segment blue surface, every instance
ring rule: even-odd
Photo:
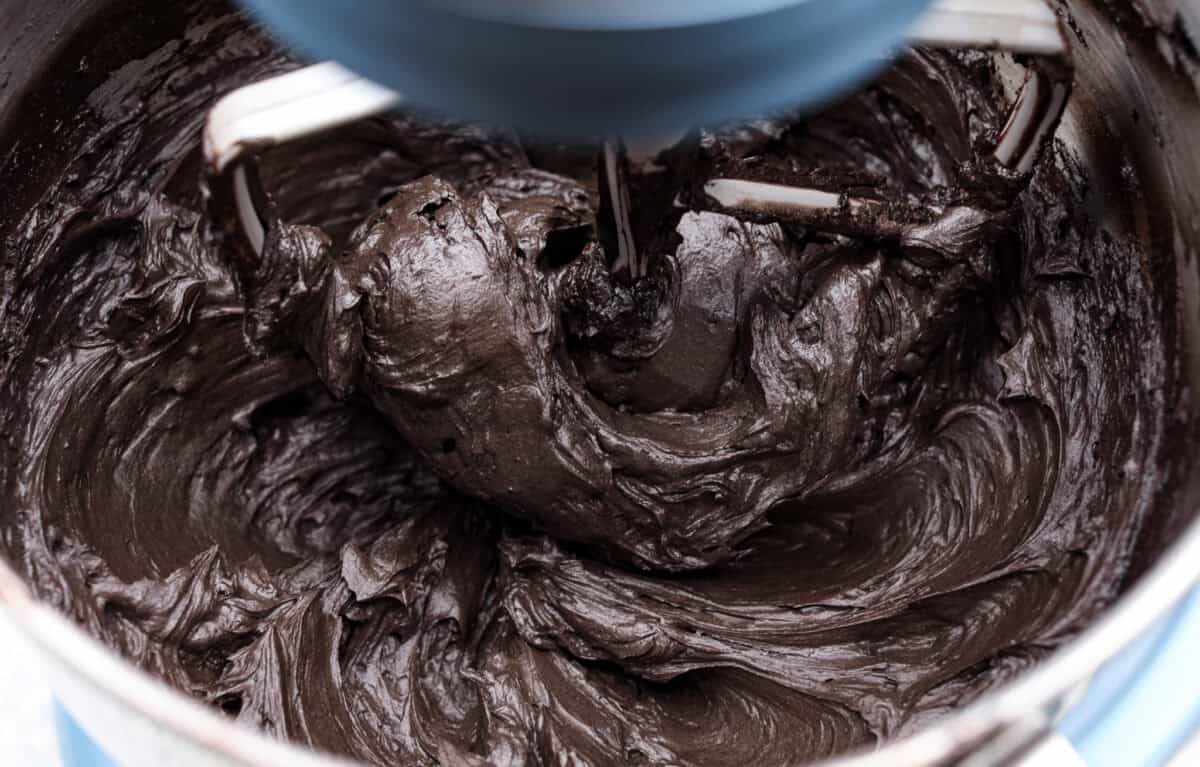
[[[60,752],[64,767],[119,767],[84,732],[72,716],[56,701],[54,705],[54,714]]]
[[[1071,709],[1059,728],[1071,740],[1089,767],[1160,767],[1200,726],[1200,665],[1196,662],[1200,648],[1200,588],[1183,602],[1098,674],[1080,703]]]
[[[883,52],[896,49],[929,0],[754,0],[746,13],[737,1],[705,0],[689,13],[687,1],[658,3],[661,26],[647,25],[647,17],[628,18],[638,3],[612,1],[611,10],[587,29],[579,18],[560,20],[558,27],[457,12],[429,0],[242,0],[283,39],[315,59],[333,59],[401,93],[412,104],[435,112],[561,136],[639,135],[825,102],[870,76],[884,65]]]
[[[566,0],[562,2],[548,2],[544,0],[437,0],[437,5],[462,14],[502,21],[552,27],[597,28],[637,28],[691,25],[723,21],[738,17],[762,13],[797,4],[803,0],[687,0],[647,2],[643,0]]]

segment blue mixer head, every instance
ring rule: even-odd
[[[442,114],[560,136],[643,135],[785,109],[812,107],[863,81],[883,65],[887,53],[898,48],[928,0],[498,0],[242,0],[282,40],[310,57],[336,60],[367,77],[402,93],[408,103]]]

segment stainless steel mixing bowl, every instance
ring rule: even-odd
[[[1093,215],[1101,226],[1141,238],[1152,262],[1130,267],[1147,269],[1166,306],[1175,306],[1175,362],[1182,385],[1175,390],[1175,430],[1190,450],[1178,457],[1168,487],[1156,501],[1158,537],[1144,540],[1133,565],[1134,580],[1119,601],[1093,626],[1028,673],[926,729],[876,751],[835,759],[827,767],[924,767],[942,764],[1009,764],[1032,748],[1047,765],[1074,757],[1053,734],[1056,726],[1090,705],[1099,715],[1118,713],[1124,718],[1106,726],[1128,727],[1181,714],[1178,710],[1119,711],[1136,697],[1121,675],[1145,676],[1169,632],[1196,631],[1200,616],[1194,598],[1184,613],[1179,606],[1200,580],[1200,409],[1200,315],[1200,155],[1193,143],[1200,134],[1199,60],[1184,39],[1187,29],[1200,29],[1200,4],[1189,0],[1073,0],[1079,82],[1059,135],[1089,167],[1097,190]],[[44,655],[58,699],[69,714],[67,739],[84,732],[89,742],[124,767],[283,765],[331,767],[342,762],[279,743],[236,725],[127,664],[33,594],[13,565],[0,560],[0,605]],[[115,0],[0,0],[0,129],[21,110],[27,87],[59,54],[93,15],[107,10]],[[1174,678],[1186,701],[1200,697],[1195,663],[1158,670]],[[1121,176],[1131,174],[1166,205],[1151,205],[1119,194]],[[11,153],[29,151],[0,141],[0,168]],[[1104,689],[1125,691],[1117,699],[1104,699]],[[1179,744],[1170,743],[1159,757],[1167,759]],[[1097,765],[1105,756],[1093,754],[1087,757]],[[1140,699],[1156,700],[1153,688]]]

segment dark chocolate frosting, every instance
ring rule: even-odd
[[[651,163],[625,168],[644,277],[616,265],[612,217],[603,204],[594,146],[569,146],[400,114],[266,152],[259,159],[279,219],[260,258],[237,253],[205,214],[197,139],[208,106],[233,87],[294,65],[238,16],[198,3],[182,35],[132,55],[98,49],[86,98],[34,119],[67,126],[47,139],[66,160],[29,205],[6,213],[2,319],[0,542],[38,591],[136,664],[246,723],[311,746],[381,764],[792,764],[890,738],[927,722],[1021,672],[1079,630],[1117,595],[1157,479],[1165,330],[1139,272],[1136,245],[1095,229],[1082,205],[1089,177],[1065,148],[1049,146],[1033,179],[1013,177],[984,159],[1002,126],[1007,98],[990,55],[913,52],[873,85],[812,117],[789,116],[689,134]],[[900,236],[854,237],[726,214],[703,196],[703,183],[717,172],[871,197],[920,215]]]

